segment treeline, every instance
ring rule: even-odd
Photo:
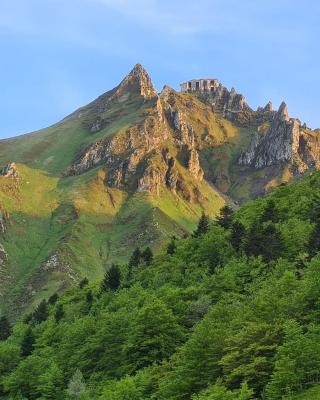
[[[294,395],[320,383],[320,174],[314,174],[303,182],[282,187],[268,197],[251,202],[236,212],[226,205],[215,222],[202,215],[193,234],[183,239],[171,238],[160,255],[154,256],[150,248],[134,250],[127,265],[109,265],[102,282],[89,282],[85,277],[77,287],[60,297],[56,294],[41,302],[33,312],[12,326],[4,315],[0,320],[0,397],[6,399],[27,399],[172,400],[210,400],[289,399]]]

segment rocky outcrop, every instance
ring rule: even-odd
[[[140,64],[136,64],[132,70],[121,82],[118,86],[100,96],[88,105],[77,110],[65,119],[76,118],[82,118],[88,115],[96,115],[96,119],[102,113],[110,109],[111,106],[116,103],[123,103],[127,101],[132,97],[137,96],[141,98],[141,100],[146,101],[157,97],[157,93],[147,72]],[[95,119],[91,126],[95,130],[97,128]]]
[[[157,168],[153,166],[148,166],[144,172],[138,183],[137,192],[146,192],[159,196],[160,192],[161,185],[163,184],[163,175],[162,171]]]
[[[288,111],[286,104],[282,103],[280,106],[278,111],[275,115],[269,130],[268,131],[265,136],[257,134],[254,136],[248,149],[240,158],[239,163],[243,165],[250,165],[256,168],[261,168],[272,165],[288,162],[292,162],[294,153],[297,151],[297,144],[299,141],[299,123],[295,120],[289,118]]]
[[[252,112],[252,110],[247,104],[243,95],[237,93],[233,87],[230,91],[220,83],[210,92],[206,94],[207,100],[211,103],[213,111],[220,115],[233,121],[238,121],[238,114],[242,114],[246,112]]]
[[[0,176],[2,176],[6,178],[18,179],[19,178],[19,174],[15,163],[13,162],[11,162],[2,169],[0,171]]]
[[[4,248],[2,244],[0,242],[0,271],[2,266],[3,267],[8,260],[8,255]]]
[[[287,105],[283,102],[280,106],[278,111],[274,116],[270,127],[265,135],[256,133],[252,139],[248,149],[242,154],[239,160],[239,165],[244,165],[251,166],[255,168],[262,168],[274,165],[282,165],[286,163],[290,164],[294,173],[302,173],[311,167],[320,168],[319,139],[318,135],[302,127],[300,121],[289,117]]]
[[[196,148],[191,148],[189,155],[188,166],[188,168],[192,176],[199,181],[202,181],[204,174],[204,173],[200,165],[199,157],[198,152],[194,149]]]
[[[94,122],[90,124],[89,128],[91,133],[96,133],[102,130],[107,126],[108,122],[108,121],[100,116],[98,116]]]
[[[0,235],[5,233],[7,229],[7,227],[9,223],[9,214],[1,204],[0,205]]]

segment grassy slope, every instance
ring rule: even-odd
[[[107,188],[104,184],[104,172],[98,168],[76,177],[62,177],[61,173],[68,167],[79,150],[100,139],[114,134],[124,132],[128,127],[141,121],[149,105],[134,99],[124,104],[116,104],[102,116],[110,121],[106,128],[95,134],[90,134],[84,125],[88,117],[67,119],[47,129],[31,134],[0,142],[0,166],[12,161],[17,162],[17,167],[21,177],[19,185],[8,190],[8,179],[0,178],[0,201],[11,215],[11,222],[6,236],[1,240],[9,256],[9,262],[6,272],[7,279],[0,287],[6,301],[0,301],[4,308],[18,311],[23,303],[35,304],[42,298],[70,284],[59,271],[37,273],[41,265],[53,254],[59,254],[79,279],[84,276],[94,279],[101,277],[107,265],[113,261],[126,261],[136,245],[144,246],[148,242],[156,251],[175,234],[181,235],[194,229],[203,209],[213,218],[217,213],[225,201],[208,184],[202,183],[201,191],[204,197],[203,204],[191,204],[163,189],[160,198],[154,198],[141,193],[130,196],[126,193],[116,189]],[[29,293],[24,293],[27,286]]]

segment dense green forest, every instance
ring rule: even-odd
[[[90,282],[84,277],[78,286],[61,296],[54,295],[40,303],[33,313],[12,324],[3,315],[0,322],[0,397],[6,399],[34,399],[167,400],[181,400],[318,399],[320,379],[320,199],[320,174],[316,173],[301,182],[282,186],[269,196],[248,203],[235,213],[228,206],[224,207],[216,221],[210,221],[203,215],[193,236],[180,239],[172,238],[159,255],[153,256],[150,249],[136,249],[127,265],[106,266],[106,274],[102,282]]]

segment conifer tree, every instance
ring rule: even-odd
[[[77,400],[83,398],[86,392],[86,387],[84,379],[82,374],[80,370],[78,368],[73,375],[68,385],[67,393],[68,393],[70,399],[73,400]]]
[[[86,286],[88,285],[89,281],[86,277],[85,278],[81,280],[79,284],[79,288],[82,289]]]
[[[133,253],[132,254],[128,264],[129,268],[135,267],[138,266],[141,260],[141,252],[139,248],[140,247],[136,247]]]
[[[35,338],[35,337],[31,328],[32,327],[28,327],[27,331],[26,331],[21,343],[21,348],[20,353],[22,357],[26,357],[32,354],[34,348]]]
[[[65,313],[63,307],[63,305],[62,304],[58,304],[54,315],[55,321],[57,323],[64,317]]]
[[[267,225],[263,225],[257,220],[251,227],[246,238],[245,251],[247,255],[253,256],[257,256],[261,255],[266,262],[273,260],[275,260],[279,258],[283,249],[283,241],[280,233],[274,224],[270,221]]]
[[[316,194],[315,193],[312,197],[310,205],[309,213],[309,217],[311,221],[312,222],[317,223],[319,222],[320,224],[320,195]]]
[[[33,314],[33,319],[36,323],[40,323],[44,321],[48,318],[48,309],[47,302],[44,300],[42,300],[35,310]]]
[[[121,279],[121,275],[119,267],[115,264],[112,264],[105,274],[104,278],[101,285],[101,292],[105,292],[108,290],[116,291],[119,288]]]
[[[173,255],[176,251],[176,245],[174,237],[169,243],[167,247],[167,254],[169,255]]]
[[[56,303],[59,298],[58,294],[56,293],[55,293],[51,295],[48,300],[48,304],[52,305]]]
[[[147,266],[151,265],[151,264],[153,260],[153,254],[151,249],[149,248],[151,247],[148,247],[142,252],[141,257],[145,262]]]
[[[279,213],[276,207],[274,200],[270,199],[271,200],[268,200],[265,206],[261,215],[260,220],[262,222],[266,222],[270,221],[274,223],[278,222],[279,220]]]
[[[2,316],[0,319],[0,341],[3,341],[7,339],[11,334],[11,326],[6,316]]]
[[[232,223],[231,228],[231,232],[230,241],[233,247],[236,251],[240,251],[243,245],[245,238],[246,234],[246,230],[244,225],[240,222],[236,221]]]
[[[233,210],[230,206],[226,205],[220,209],[220,214],[217,219],[217,224],[226,229],[229,229],[231,226],[233,219],[234,215],[234,211]]]
[[[194,232],[193,235],[195,237],[199,237],[203,235],[208,231],[210,223],[208,216],[206,216],[203,212],[199,220],[197,228]]]
[[[316,253],[320,251],[320,220],[318,223],[317,221],[310,236],[307,246],[307,250],[311,258],[312,257],[316,254]]]
[[[86,302],[88,305],[88,306],[92,307],[91,306],[93,302],[93,295],[91,290],[89,290],[86,294]]]

